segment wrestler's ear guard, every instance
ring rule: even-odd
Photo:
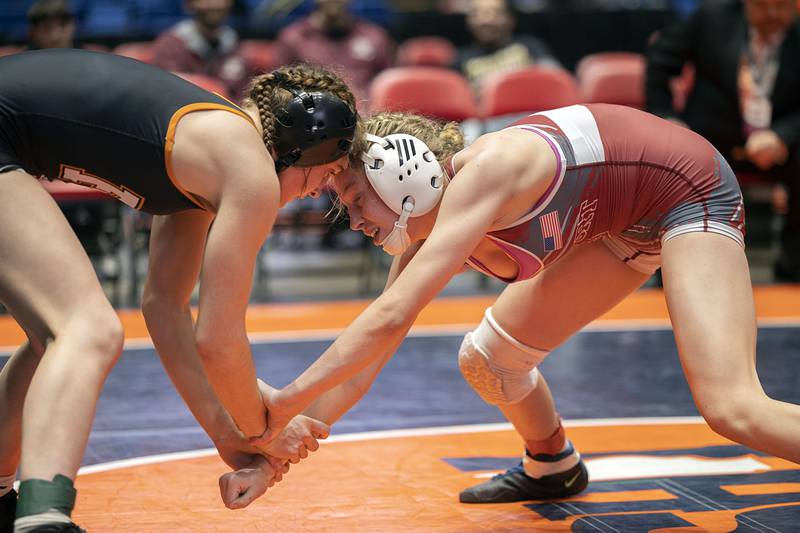
[[[330,163],[349,153],[356,130],[357,115],[346,102],[327,92],[306,92],[284,84],[280,86],[293,93],[293,99],[283,108],[276,111],[276,131],[275,148],[277,153],[276,166],[278,172],[289,166],[309,167]]]
[[[404,204],[410,199],[412,208],[407,215],[411,217],[417,217],[425,214],[434,208],[440,200],[444,189],[444,172],[434,155],[423,141],[413,136],[405,134],[394,134],[383,137],[368,134],[364,137],[370,144],[368,149],[361,157],[364,163],[365,173],[371,185],[385,204],[397,214],[402,215],[404,211]]]
[[[407,218],[421,216],[432,210],[440,202],[444,188],[444,172],[434,155],[423,141],[413,136],[405,134],[394,134],[383,137],[367,134],[366,139],[370,144],[369,148],[361,157],[364,163],[365,173],[371,185],[385,204],[396,213],[400,215],[391,232],[384,240],[382,244],[383,249],[391,255],[401,255],[411,243],[407,230]]]

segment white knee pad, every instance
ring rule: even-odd
[[[488,403],[495,405],[505,405],[519,402],[535,389],[538,379],[538,372],[536,368],[549,353],[522,344],[506,332],[497,324],[488,308],[482,321],[474,331],[466,334],[459,351],[459,367],[465,379],[476,392]]]

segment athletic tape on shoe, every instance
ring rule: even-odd
[[[488,308],[482,321],[474,331],[466,334],[459,351],[459,366],[465,379],[476,392],[488,403],[495,405],[507,405],[519,402],[534,390],[538,381],[538,372],[536,368],[550,352],[536,349],[519,342],[501,328],[494,319],[491,313],[491,308]]]

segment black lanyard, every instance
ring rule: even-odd
[[[780,43],[772,45],[766,45],[767,51],[763,59],[760,63],[756,61],[753,46],[754,41],[752,34],[748,34],[748,40],[745,52],[748,65],[753,82],[755,88],[760,95],[765,97],[769,95],[772,91],[777,74],[778,64],[778,58],[781,46]],[[768,74],[771,68],[776,69],[770,80]]]

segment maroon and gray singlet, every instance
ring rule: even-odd
[[[689,231],[713,232],[732,238],[743,247],[744,215],[742,196],[733,171],[712,145],[696,133],[644,112],[616,105],[594,104],[573,106],[535,114],[520,120],[509,127],[527,130],[546,139],[557,157],[556,176],[546,192],[528,213],[507,227],[487,233],[487,237],[517,263],[518,273],[515,279],[503,279],[472,256],[467,264],[479,271],[507,282],[529,279],[579,244],[602,240],[616,256],[638,271],[650,274],[659,267],[662,242]],[[455,174],[451,160],[444,165],[451,177]]]

